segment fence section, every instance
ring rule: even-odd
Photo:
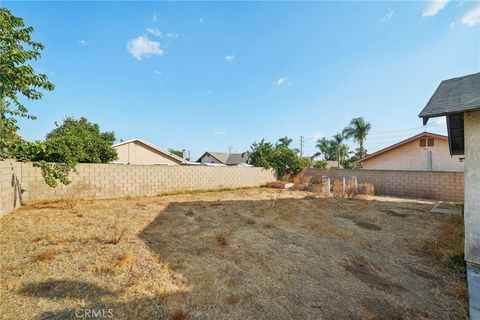
[[[464,172],[418,171],[388,170],[368,170],[322,169],[307,169],[303,172],[306,176],[317,177],[327,177],[333,180],[341,180],[344,178],[357,177],[359,183],[369,183],[373,185],[375,190],[375,195],[387,195],[412,198],[459,202],[463,202],[464,198]]]
[[[166,192],[201,189],[214,189],[256,186],[275,180],[274,172],[260,168],[222,167],[196,166],[161,166],[139,165],[101,164],[79,164],[76,169],[77,173],[71,173],[72,183],[66,186],[61,184],[56,188],[51,188],[45,184],[40,170],[29,163],[22,163],[10,161],[0,161],[0,216],[20,205],[20,196],[24,202],[42,200],[51,200],[72,197],[101,199],[128,196],[151,196]]]

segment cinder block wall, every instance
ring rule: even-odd
[[[201,189],[214,189],[259,186],[276,179],[273,171],[260,168],[226,167],[191,166],[162,166],[140,165],[98,164],[80,164],[76,167],[77,172],[70,175],[72,183],[67,186],[60,184],[55,188],[51,188],[44,182],[40,169],[33,167],[31,163],[24,163],[9,161],[0,161],[0,216],[12,210],[20,205],[17,192],[17,201],[15,201],[15,188],[12,184],[12,176],[18,179],[17,190],[23,189],[22,198],[24,202],[43,200],[52,200],[72,197],[101,199],[128,196],[153,196],[165,192]]]
[[[422,199],[429,199],[443,201],[464,202],[464,172],[418,171],[384,170],[363,170],[325,169],[306,169],[303,173],[307,176],[327,177],[333,180],[340,180],[344,178],[357,177],[359,183],[369,183],[374,185],[375,195],[386,195]]]
[[[15,207],[20,206],[21,200],[21,190],[19,181],[21,177],[21,163],[10,161],[0,161],[0,217],[5,213],[11,211]]]

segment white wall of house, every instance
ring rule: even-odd
[[[431,152],[431,171],[452,171],[459,172],[464,171],[464,164],[460,160],[460,156],[450,156],[448,142],[446,139],[434,138],[434,147],[420,147],[420,140],[425,138],[420,138],[415,140],[361,162],[364,169],[383,170],[408,170],[425,171],[430,169],[429,162],[429,152]]]
[[[465,155],[465,206],[464,210],[465,232],[465,259],[467,263],[467,273],[470,302],[470,319],[480,319],[480,111],[474,112],[464,112],[464,119]]]
[[[132,142],[113,147],[117,151],[118,157],[117,162],[126,164],[149,165],[178,165],[179,163],[166,155],[142,143],[136,141],[132,141]]]

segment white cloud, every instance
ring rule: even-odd
[[[315,142],[325,136],[320,132],[316,132],[312,134],[308,136],[307,135],[307,139],[311,142]]]
[[[152,71],[155,72],[153,73],[159,76],[163,75],[162,74],[162,72],[157,70]]]
[[[390,8],[388,8],[387,12],[383,17],[381,20],[382,22],[387,20],[391,19],[394,13],[394,11]]]
[[[226,131],[221,130],[219,131],[214,131],[214,133],[212,134],[217,135],[226,135]]]
[[[130,40],[127,44],[127,50],[132,56],[138,60],[142,60],[143,57],[148,57],[154,55],[160,56],[164,54],[164,50],[160,47],[160,43],[155,41],[150,40],[145,36],[140,36]]]
[[[80,46],[84,47],[89,45],[90,44],[86,41],[84,40],[80,40],[77,42],[81,45]]]
[[[280,86],[286,83],[288,79],[288,77],[282,77],[274,81],[274,85]]]
[[[449,28],[453,28],[457,25],[456,24],[455,22],[451,22],[449,26],[451,27]]]
[[[153,13],[152,18],[152,19],[154,22],[158,20],[158,17],[156,13]]]
[[[478,4],[465,14],[460,21],[463,25],[465,25],[469,27],[475,26],[480,24],[480,4]]]
[[[166,34],[166,37],[171,39],[175,39],[179,37],[178,33],[172,32],[170,32]]]
[[[151,34],[155,36],[161,36],[162,34],[162,32],[156,28],[152,27],[154,28],[150,27],[152,28],[147,28],[146,31]]]
[[[449,0],[429,0],[423,11],[422,16],[425,17],[435,16],[438,12],[444,9],[447,4],[448,4]]]
[[[235,59],[235,55],[231,54],[229,55],[227,55],[224,57],[225,61],[229,62],[233,62]]]

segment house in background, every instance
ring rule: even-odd
[[[175,165],[190,164],[190,162],[184,159],[166,151],[142,139],[132,139],[127,141],[121,142],[112,146],[117,152],[118,156],[116,163],[125,164],[148,165]]]
[[[465,155],[465,172],[464,176],[465,194],[464,218],[465,234],[465,259],[467,266],[467,276],[469,296],[469,316],[471,320],[480,320],[480,314],[480,73],[477,73],[442,81],[435,92],[419,115],[423,120],[424,125],[428,122],[429,118],[446,116],[447,120],[448,138],[451,155]]]
[[[366,156],[358,161],[363,169],[382,170],[402,170],[425,171],[451,171],[460,172],[464,171],[464,165],[459,155],[450,156],[448,138],[449,137],[433,133],[423,132]]]
[[[247,153],[230,153],[210,152],[206,151],[196,162],[208,165],[215,165],[236,166],[248,166],[248,157]]]

